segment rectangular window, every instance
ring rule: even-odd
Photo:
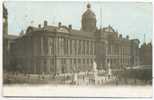
[[[83,59],[83,64],[85,64],[85,59]]]

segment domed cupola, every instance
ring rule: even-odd
[[[94,12],[92,12],[91,7],[91,5],[89,4],[87,4],[87,10],[83,13],[82,18],[82,30],[89,32],[95,32],[96,30],[96,16]]]

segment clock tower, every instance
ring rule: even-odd
[[[87,6],[87,10],[83,13],[81,22],[82,30],[88,32],[95,32],[96,30],[96,17],[95,13],[91,10],[91,6],[88,2]]]

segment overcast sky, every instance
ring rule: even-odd
[[[84,12],[86,10],[86,6],[87,2],[63,2],[42,2],[28,1],[23,2],[11,1],[5,4],[8,9],[8,19],[9,31],[8,29],[9,34],[18,34],[22,30],[26,30],[26,28],[30,25],[38,26],[38,24],[42,24],[43,26],[43,21],[46,20],[48,21],[48,24],[53,25],[58,25],[58,22],[62,22],[63,25],[67,25],[67,27],[70,23],[74,29],[80,29],[81,25],[81,16]],[[152,3],[144,2],[145,3],[125,2],[90,2],[92,11],[96,14],[97,20],[97,27],[101,26],[100,25],[100,7],[102,10],[102,26],[105,27],[109,25],[111,25],[114,29],[119,31],[119,33],[125,35],[123,36],[130,35],[130,38],[137,38],[141,40],[142,42],[144,39],[144,34],[146,34],[146,41],[148,42],[152,40],[152,30],[153,26],[152,21]]]

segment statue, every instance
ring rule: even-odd
[[[112,74],[110,63],[109,61],[108,66],[108,75],[111,76]]]
[[[96,72],[97,72],[97,65],[95,61],[93,63],[93,71]]]
[[[98,76],[97,75],[97,65],[95,61],[93,63],[93,69],[94,81],[95,85],[97,82],[96,81]]]
[[[78,76],[77,73],[74,73],[73,78],[73,84],[75,84],[76,85],[78,80]]]

